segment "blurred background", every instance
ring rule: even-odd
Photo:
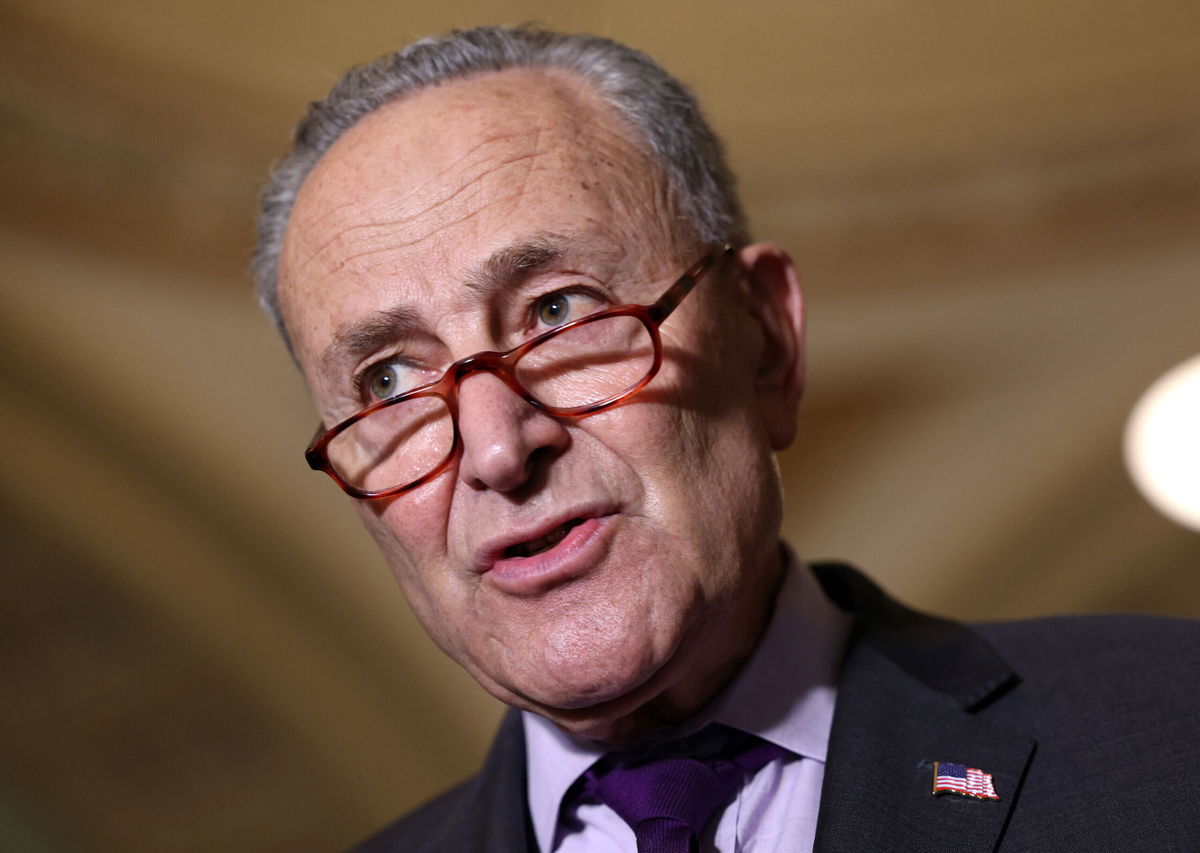
[[[307,102],[322,95],[344,67],[450,27],[530,21],[617,37],[651,53],[697,91],[728,146],[757,235],[787,245],[804,274],[810,313],[810,383],[798,443],[781,458],[789,496],[785,534],[804,557],[845,557],[911,604],[976,620],[1117,609],[1200,616],[1200,537],[1158,515],[1136,492],[1121,462],[1121,429],[1137,397],[1160,374],[1200,350],[1200,10],[1195,0],[746,2],[405,2],[293,0],[282,15],[265,0],[7,0],[0,5],[0,658],[0,849],[27,851],[312,851],[340,849],[477,766],[500,708],[439,655],[417,625],[340,493],[300,458],[316,421],[298,377],[253,302],[246,273],[257,189]]]

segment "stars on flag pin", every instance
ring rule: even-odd
[[[999,800],[992,781],[992,775],[977,768],[968,767],[962,764],[949,762],[933,762],[933,785],[932,794],[937,795],[948,793],[983,800]]]

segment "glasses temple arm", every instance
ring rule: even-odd
[[[719,250],[708,254],[682,275],[649,309],[656,323],[662,323],[675,309],[699,282],[714,264],[725,260],[735,252],[733,246],[727,243]]]

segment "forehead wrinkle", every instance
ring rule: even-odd
[[[452,164],[435,176],[424,181],[390,206],[396,205],[420,195],[423,189],[433,188],[419,204],[419,209],[405,215],[365,222],[337,230],[327,239],[313,249],[301,267],[318,259],[338,247],[365,243],[369,246],[361,250],[342,253],[335,263],[326,265],[326,273],[338,273],[355,262],[374,255],[417,245],[436,232],[465,222],[485,212],[494,204],[511,201],[524,195],[535,167],[532,162],[543,152],[535,150],[492,161],[481,158],[476,165],[476,170],[467,180],[455,183],[449,193],[447,183],[438,181],[457,164]],[[429,222],[429,228],[404,240],[395,240],[397,231],[452,204],[456,200],[470,192],[478,193],[480,183],[489,176],[528,161],[518,185],[510,191],[482,206],[476,207],[455,218]],[[312,223],[319,228],[321,222],[336,216],[339,211],[357,208],[357,201],[349,201],[331,208]],[[535,140],[540,138],[540,129],[534,132]],[[481,163],[488,163],[487,168],[477,168]],[[435,196],[438,189],[444,191],[440,197]]]
[[[456,218],[440,221],[428,230],[404,240],[392,240],[385,245],[375,246],[344,255],[336,265],[328,268],[327,274],[335,274],[352,265],[359,265],[361,273],[372,268],[355,262],[361,262],[375,255],[390,255],[397,250],[414,247],[429,239],[436,237],[443,230],[466,223],[487,213],[487,207],[471,210]],[[494,200],[492,204],[514,201],[520,198],[522,192],[515,190]],[[468,289],[477,290],[481,288],[473,288],[468,284]]]
[[[336,273],[379,250],[377,241],[396,237],[389,232],[438,211],[473,189],[485,178],[517,163],[534,160],[544,153],[544,135],[563,137],[568,150],[577,150],[582,136],[590,140],[590,164],[593,169],[601,163],[611,167],[608,157],[626,161],[631,150],[645,156],[619,120],[589,91],[571,91],[577,87],[564,88],[558,79],[549,94],[559,105],[552,115],[544,116],[533,126],[480,128],[486,135],[405,192],[396,196],[389,205],[373,205],[380,213],[405,203],[419,209],[406,216],[379,219],[337,229],[335,221],[344,210],[360,208],[362,202],[353,198],[339,205],[329,205],[310,219],[310,231],[319,233],[327,223],[334,226],[331,236],[311,249],[299,269],[319,261],[339,245],[367,244],[364,250],[351,250],[324,266],[328,273]],[[382,110],[367,117],[328,153],[336,155],[338,148],[349,143],[349,161],[340,157],[338,164],[358,162],[360,168],[383,155],[388,158],[401,157],[405,142],[398,140],[384,153],[376,146],[365,162],[353,153],[358,137],[391,111],[386,105]],[[439,228],[468,221],[469,216],[460,216],[449,222],[433,223],[422,233],[389,248],[407,248],[424,240]],[[524,150],[495,162],[489,155],[491,147],[522,140]],[[531,164],[517,180],[519,189],[495,202],[509,201],[525,192],[536,168]],[[456,170],[467,173],[466,180],[448,181],[447,176]],[[331,164],[327,154],[324,164]]]
[[[532,128],[515,131],[496,131],[482,139],[459,157],[447,164],[433,175],[415,186],[411,194],[415,194],[422,188],[431,184],[438,188],[446,186],[442,181],[450,172],[461,166],[463,171],[468,171],[472,167],[478,168],[479,163],[487,164],[491,159],[485,150],[491,146],[511,139],[532,136],[532,150],[502,158],[481,172],[476,172],[446,199],[452,199],[480,179],[508,165],[538,156],[543,152],[540,140],[546,128],[537,126]]]

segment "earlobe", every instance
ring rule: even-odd
[[[795,436],[798,409],[804,386],[805,366],[804,304],[797,274],[791,259],[783,249],[772,244],[755,244],[741,249],[738,254],[742,270],[740,288],[748,312],[758,326],[763,342],[756,370],[755,382],[761,415],[773,448],[778,451],[790,446]]]

